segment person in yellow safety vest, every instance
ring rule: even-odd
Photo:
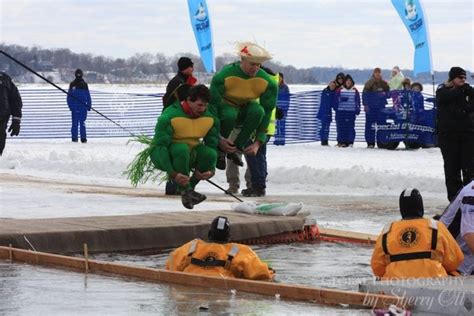
[[[456,270],[462,262],[464,258],[462,251],[444,224],[433,219],[423,218],[424,211],[422,198],[420,192],[416,189],[405,189],[400,196],[399,201],[402,220],[394,222],[385,226],[377,241],[372,255],[371,266],[375,275],[384,279],[395,278],[421,278],[444,277],[451,275],[457,275]]]
[[[274,270],[268,267],[268,265],[259,259],[258,255],[249,247],[245,245],[234,243],[229,243],[230,235],[230,221],[225,217],[219,216],[212,221],[208,236],[209,241],[207,242],[200,239],[195,239],[178,248],[171,253],[166,263],[166,270],[179,271],[198,274],[256,280],[272,281],[274,276]]]

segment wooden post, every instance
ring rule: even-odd
[[[9,244],[9,258],[10,262],[13,262],[13,253],[12,244]]]
[[[88,251],[88,247],[87,243],[85,243],[83,244],[84,248],[84,256],[85,262],[84,260],[85,264],[85,273],[87,274],[89,270],[89,264]]]

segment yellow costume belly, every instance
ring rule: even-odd
[[[239,77],[233,76],[225,78],[225,97],[236,103],[240,105],[249,101],[257,99],[264,93],[268,86],[268,82],[261,78],[257,77],[249,79],[243,79]]]
[[[189,145],[191,149],[198,145],[201,139],[205,137],[214,124],[214,119],[210,117],[201,117],[193,119],[184,117],[176,117],[171,119],[171,125],[174,131],[173,136],[173,143],[185,143]]]

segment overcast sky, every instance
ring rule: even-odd
[[[346,68],[372,68],[377,65],[387,69],[397,64],[404,69],[413,69],[413,46],[409,35],[389,0],[207,0],[213,26],[214,42],[216,55],[233,52],[234,41],[254,40],[263,45],[274,55],[274,60],[286,65],[307,68],[313,66],[342,66]],[[28,46],[35,45],[45,48],[69,48],[73,51],[113,57],[129,57],[138,52],[162,53],[170,57],[185,52],[199,54],[188,17],[187,0],[0,0],[0,42]],[[474,70],[474,0],[423,0],[431,37],[434,70],[448,70],[453,64]]]

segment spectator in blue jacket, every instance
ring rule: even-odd
[[[332,111],[334,107],[335,96],[337,85],[336,81],[331,81],[326,88],[322,91],[320,105],[317,116],[321,123],[321,128],[319,133],[322,146],[329,146],[328,141],[329,135],[330,125],[332,121]]]
[[[276,126],[276,130],[274,144],[277,145],[285,145],[285,132],[286,116],[289,109],[290,99],[290,91],[288,86],[285,82],[283,73],[279,72],[279,87],[277,103]]]
[[[82,143],[87,143],[86,127],[85,122],[87,118],[87,113],[91,108],[91,99],[87,83],[83,80],[83,72],[80,68],[75,71],[75,79],[71,82],[69,87],[67,99],[67,103],[71,112],[72,117],[72,121],[71,134],[72,142],[78,142],[78,127],[80,131],[80,138]]]
[[[336,91],[335,103],[337,134],[338,147],[347,147],[353,145],[355,138],[355,122],[356,116],[360,114],[360,107],[361,103],[359,91],[354,87],[355,83],[352,77],[347,73],[343,86]]]

